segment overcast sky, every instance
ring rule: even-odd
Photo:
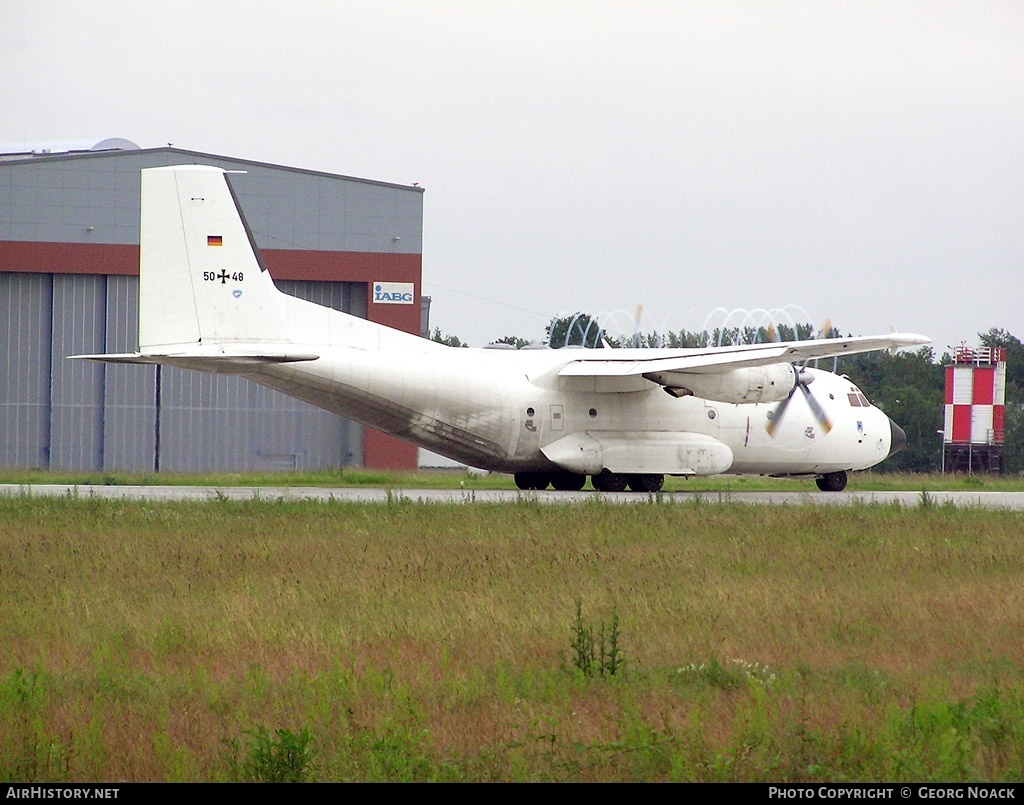
[[[0,4],[0,144],[26,144],[122,137],[149,148],[164,145],[424,187],[423,288],[433,299],[432,324],[477,346],[509,334],[540,339],[551,316],[581,310],[603,315],[611,330],[629,331],[639,306],[642,330],[694,330],[743,321],[743,311],[778,310],[780,320],[832,324],[854,335],[888,331],[890,325],[932,336],[937,352],[995,326],[1024,337],[1024,2],[906,2],[596,2],[345,2],[151,2],[3,0]]]

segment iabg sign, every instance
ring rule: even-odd
[[[374,282],[373,287],[373,302],[380,304],[414,304],[414,283],[382,282]]]

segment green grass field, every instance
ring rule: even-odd
[[[377,505],[245,501],[186,504],[12,497],[0,498],[0,781],[212,781],[277,779],[385,781],[1018,781],[1024,776],[1024,516],[1019,513],[921,506],[773,507],[704,502],[609,505],[589,497],[577,504],[419,505],[399,498]]]

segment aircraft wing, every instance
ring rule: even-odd
[[[616,350],[602,350],[599,355],[582,357],[563,366],[557,374],[562,377],[620,378],[664,373],[713,374],[740,368],[762,366],[778,363],[793,363],[822,358],[928,344],[931,339],[915,334],[892,333],[884,336],[866,336],[778,343],[770,342],[748,345],[672,350],[622,350],[621,357],[615,355]],[[642,352],[650,352],[650,357],[643,356]]]

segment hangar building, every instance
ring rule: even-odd
[[[85,471],[199,471],[345,467],[414,470],[418,465],[416,447],[237,377],[208,375],[166,367],[108,364],[66,360],[72,354],[137,351],[138,283],[141,169],[178,164],[207,164],[246,173],[231,180],[267,267],[282,291],[409,332],[426,335],[428,309],[421,293],[422,249],[422,189],[167,147],[143,149],[126,140],[111,139],[80,150],[0,153],[0,458],[0,466]],[[412,284],[413,303],[376,303],[370,288],[381,281]]]

